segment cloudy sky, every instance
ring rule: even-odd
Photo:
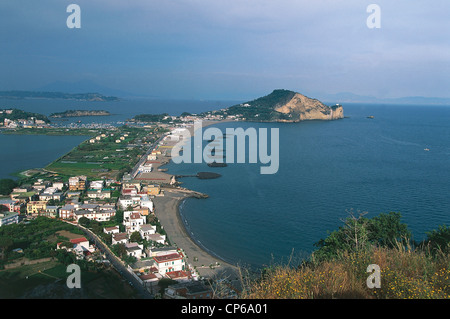
[[[33,90],[57,81],[69,82],[90,81],[103,86],[138,94],[172,98],[227,99],[249,99],[268,94],[275,88],[284,88],[311,95],[344,92],[382,97],[422,96],[433,97],[450,97],[450,0],[369,0],[275,0],[69,0],[0,0],[0,90]],[[81,28],[68,29],[66,22],[69,15],[65,10],[73,2],[81,7]],[[381,12],[381,28],[369,29],[366,22],[370,14],[366,9],[372,3],[379,5]]]

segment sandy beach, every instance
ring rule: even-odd
[[[155,213],[164,229],[172,245],[182,249],[185,253],[187,257],[187,263],[196,269],[200,276],[207,278],[226,278],[232,280],[238,280],[238,268],[234,265],[228,263],[209,253],[195,242],[187,232],[179,213],[179,205],[186,197],[190,196],[189,193],[185,193],[176,189],[164,188],[164,196],[159,196],[154,199]]]
[[[163,187],[164,196],[155,196],[154,201],[155,209],[155,213],[161,224],[166,232],[171,244],[183,250],[187,257],[187,263],[196,269],[200,276],[207,278],[228,279],[234,282],[239,281],[238,266],[230,264],[208,252],[192,239],[186,230],[185,226],[180,216],[179,209],[180,203],[186,198],[194,194],[188,189]],[[223,122],[221,121],[206,121],[202,123],[203,127]],[[166,175],[169,180],[172,176],[169,172],[157,172]],[[194,136],[193,125],[189,129],[191,136]],[[164,161],[168,162],[167,157]],[[198,199],[201,200],[208,200],[206,199]]]

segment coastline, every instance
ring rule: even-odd
[[[164,192],[164,196],[155,196],[154,201],[155,209],[155,213],[168,236],[172,244],[183,250],[186,254],[188,263],[197,270],[200,276],[207,278],[216,278],[220,279],[225,278],[234,281],[239,280],[239,270],[238,266],[231,263],[218,256],[218,255],[204,247],[191,235],[184,222],[180,210],[180,206],[188,197],[193,197],[196,192],[185,188],[172,188],[168,187],[162,189]],[[232,120],[225,120],[221,121],[208,121],[202,122],[202,128],[212,125],[225,122],[229,122]],[[188,128],[192,138],[195,134],[192,126]],[[160,172],[171,177],[172,175],[167,172]],[[157,167],[162,167],[171,160]]]
[[[180,205],[186,198],[191,197],[188,192],[183,192],[177,189],[172,189],[168,188],[164,190],[164,196],[154,197],[155,213],[167,234],[171,242],[175,247],[180,248],[184,251],[187,257],[187,263],[197,270],[199,275],[206,278],[215,278],[220,279],[225,278],[231,280],[240,280],[238,275],[239,269],[237,266],[227,262],[204,248],[192,236],[187,229],[180,213]]]

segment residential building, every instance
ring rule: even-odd
[[[30,201],[27,205],[27,213],[30,214],[34,215],[37,214],[42,211],[45,211],[46,207],[46,201]]]
[[[152,257],[160,255],[165,255],[173,253],[178,253],[177,248],[169,246],[165,246],[163,247],[149,247],[146,252],[149,257]]]
[[[95,249],[92,245],[90,245],[88,240],[84,237],[74,239],[70,239],[70,243],[72,243],[74,247],[69,247],[61,246],[62,242],[58,243],[57,244],[57,249],[66,249],[67,251],[74,252],[76,255],[77,259],[82,259],[91,254]]]
[[[40,216],[44,216],[50,218],[56,218],[58,215],[59,207],[57,206],[46,206],[46,208],[45,210],[40,212],[39,215]]]
[[[160,194],[161,190],[160,186],[158,185],[147,185],[149,186],[145,186],[144,189],[147,193],[148,195],[155,196]]]
[[[141,198],[138,196],[123,196],[119,198],[118,202],[119,206],[121,206],[122,209],[126,209],[129,206],[140,205],[141,201]]]
[[[120,232],[119,227],[120,226],[115,226],[113,227],[107,227],[103,229],[104,233],[109,234],[116,234]]]
[[[47,192],[48,188],[44,191],[44,192],[39,195],[39,200],[42,201],[56,200],[61,201],[63,196],[63,193],[61,192]]]
[[[112,236],[112,243],[113,245],[118,244],[120,243],[125,244],[128,242],[128,234],[126,233],[113,233]]]
[[[0,205],[2,205],[8,208],[9,212],[20,212],[20,205],[18,201],[9,199],[0,199]]]
[[[143,239],[147,239],[148,241],[149,235],[157,233],[156,232],[156,226],[154,226],[149,224],[145,224],[140,226],[139,231],[140,234]]]
[[[129,256],[132,256],[138,259],[140,259],[143,257],[145,257],[145,255],[143,252],[143,245],[133,242],[134,243],[126,243],[125,246],[126,251]]]
[[[68,220],[72,220],[76,219],[75,211],[76,209],[75,205],[65,205],[59,209],[60,218]]]
[[[153,259],[155,262],[155,266],[157,267],[158,271],[161,275],[164,275],[169,272],[185,270],[185,264],[182,256],[178,253],[169,253],[169,254],[154,256]]]
[[[0,212],[0,226],[12,224],[20,222],[19,221],[19,214],[16,212]]]
[[[96,181],[91,181],[90,184],[90,189],[93,189],[100,190],[104,187],[104,183],[103,180],[98,180]]]
[[[125,211],[124,214],[123,221],[123,225],[125,225],[126,232],[131,234],[132,233],[136,231],[139,231],[140,226],[145,224],[146,222],[146,217],[141,215],[137,212],[131,211]]]
[[[78,222],[80,218],[83,217],[101,222],[102,221],[107,221],[111,219],[111,217],[115,216],[115,210],[96,210],[78,209],[80,210],[75,210],[76,221],[77,220]]]
[[[53,182],[52,185],[52,187],[60,191],[64,188],[64,183],[62,182]]]
[[[78,190],[82,191],[86,189],[87,185],[87,177],[85,176],[77,176],[73,177],[70,177],[69,180],[69,190],[72,191],[78,191]]]
[[[165,244],[166,236],[164,235],[158,234],[160,233],[157,233],[153,234],[149,234],[146,236],[147,240],[161,244]]]

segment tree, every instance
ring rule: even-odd
[[[89,227],[91,222],[92,221],[88,218],[83,216],[84,217],[80,217],[78,221],[78,224],[84,227]]]
[[[111,249],[114,253],[114,254],[120,258],[121,258],[127,254],[126,252],[126,248],[124,244],[120,243],[114,245],[113,246],[112,244]]]
[[[3,260],[5,257],[5,252],[12,246],[13,242],[10,238],[4,237],[0,237],[0,241],[1,257]]]
[[[397,242],[400,242],[411,238],[411,233],[408,229],[406,224],[401,223],[401,214],[396,212],[391,212],[388,214],[382,213],[375,217],[371,219],[368,225],[369,239],[371,242],[379,244],[380,246],[387,247],[391,248],[395,246]]]
[[[139,232],[137,231],[133,232],[130,236],[130,242],[136,242],[140,243],[142,242],[142,238]]]
[[[319,248],[313,254],[317,260],[324,259],[329,259],[337,257],[343,252],[353,252],[362,250],[374,245],[382,247],[393,247],[397,242],[410,239],[411,235],[406,225],[400,222],[401,217],[401,213],[392,212],[388,214],[380,214],[379,216],[369,219],[364,217],[365,213],[361,214],[356,218],[351,210],[350,215],[344,222],[344,225],[337,230],[330,233],[328,237],[320,240],[313,245]]]
[[[450,253],[450,227],[449,227],[445,225],[440,225],[437,230],[433,230],[429,232],[427,232],[427,239],[423,242],[425,243],[422,244],[427,245],[431,248],[432,252],[440,251],[447,254]]]
[[[0,195],[9,195],[12,191],[14,188],[18,186],[17,182],[11,179],[0,179]]]
[[[120,224],[123,222],[123,218],[124,214],[123,210],[119,209],[117,209],[114,217],[115,221]]]

